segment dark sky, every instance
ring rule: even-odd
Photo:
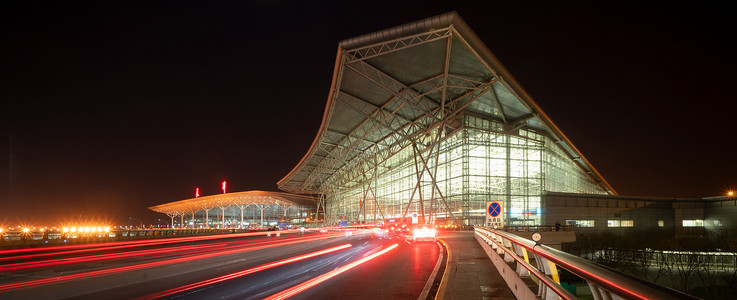
[[[228,180],[231,191],[277,190],[276,182],[288,173],[306,153],[319,128],[330,85],[338,41],[453,10],[457,11],[570,139],[621,195],[695,197],[721,195],[737,185],[735,143],[737,103],[734,96],[736,62],[734,9],[717,4],[673,3],[663,6],[592,1],[568,2],[562,7],[551,2],[486,1],[485,5],[459,1],[355,1],[327,2],[263,0],[209,3],[214,1],[158,1],[154,4],[123,1],[103,4],[62,1],[2,1],[2,93],[7,140],[2,166],[0,224],[33,223],[39,225],[56,225],[58,221],[77,219],[104,219],[124,226],[131,216],[149,223],[165,216],[149,211],[145,207],[192,197],[195,186],[205,195],[219,193],[219,181]]]

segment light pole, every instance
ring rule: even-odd
[[[131,217],[129,217],[130,220],[134,220],[139,222],[141,226],[140,227],[142,230],[145,227],[142,221],[138,219]]]

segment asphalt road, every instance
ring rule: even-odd
[[[285,234],[279,237],[249,236],[200,240],[185,240],[163,244],[150,243],[96,247],[85,249],[14,253],[0,252],[0,299],[131,299],[135,298],[206,299],[262,299],[297,289],[328,274],[334,276],[290,296],[294,299],[347,299],[416,299],[422,292],[439,258],[440,248],[437,243],[410,243],[399,237],[378,238],[366,231],[356,231],[348,235],[344,232]],[[376,257],[341,273],[337,273],[355,262]],[[313,254],[333,247],[343,247],[328,253]],[[297,259],[310,253],[314,256]]]

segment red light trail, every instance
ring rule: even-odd
[[[105,243],[58,246],[38,248],[30,248],[18,249],[0,250],[0,256],[12,254],[34,252],[60,251],[69,250],[64,252],[64,254],[81,253],[101,250],[101,248],[107,250],[146,246],[161,245],[175,243],[189,242],[219,239],[232,238],[263,235],[266,236],[270,232],[249,232],[245,233],[241,233],[201,236],[175,238],[166,238],[150,240],[129,241]],[[43,253],[23,256],[7,257],[0,257],[0,261],[33,258],[37,258],[56,255],[60,253]],[[290,230],[285,232],[298,232]]]
[[[127,266],[100,270],[60,276],[55,277],[25,281],[7,284],[0,286],[0,292],[20,289],[49,284],[52,284],[93,277],[114,274],[148,268],[159,267],[165,265],[175,264],[218,256],[274,247],[327,239],[336,237],[336,234],[329,234],[316,237],[304,238],[300,238],[295,240],[274,242],[265,245],[242,247],[237,247],[233,249],[172,259],[145,263]]]
[[[345,244],[343,245],[319,251],[274,262],[262,265],[252,268],[203,281],[176,288],[164,291],[136,299],[149,299],[158,298],[183,292],[189,290],[213,284],[240,277],[257,272],[283,265],[294,262],[317,256],[352,247],[351,244]]]
[[[266,298],[266,300],[276,300],[285,299],[295,295],[301,292],[317,285],[327,280],[353,268],[388,252],[398,246],[398,244],[393,244],[393,245],[349,264],[336,269],[288,289]]]
[[[227,247],[230,248],[235,247],[243,247],[244,245],[240,243],[236,245],[228,247],[228,246],[234,242],[228,241],[205,246],[197,245],[180,246],[158,249],[141,250],[121,253],[115,253],[96,255],[81,257],[64,258],[41,261],[32,261],[0,265],[0,272],[36,268],[48,267],[68,264],[85,263],[103,260],[112,260],[140,256],[147,256],[147,258],[153,258],[157,255],[163,255],[170,256],[179,252],[190,251],[182,254],[190,255],[217,249],[222,250]],[[246,243],[249,245],[257,245],[261,244],[272,243],[272,240],[262,240],[258,241],[250,241]],[[283,238],[282,241],[301,238],[300,236]],[[140,245],[132,245],[134,246],[116,247],[113,248],[121,248],[140,247]],[[15,257],[12,259],[32,257],[35,255]],[[64,252],[61,254],[68,254],[78,251],[71,251],[69,252]],[[104,248],[105,251],[111,248]]]

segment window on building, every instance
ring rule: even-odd
[[[721,219],[717,219],[713,220],[713,226],[718,227],[722,227],[723,225],[723,220]]]
[[[566,225],[569,225],[573,227],[594,227],[594,220],[566,220]]]
[[[664,227],[664,220],[658,220],[658,227]]]
[[[682,226],[685,227],[703,227],[704,225],[704,224],[703,220],[683,220],[682,222]]]
[[[607,223],[607,227],[634,227],[634,221],[632,220],[608,220]]]

